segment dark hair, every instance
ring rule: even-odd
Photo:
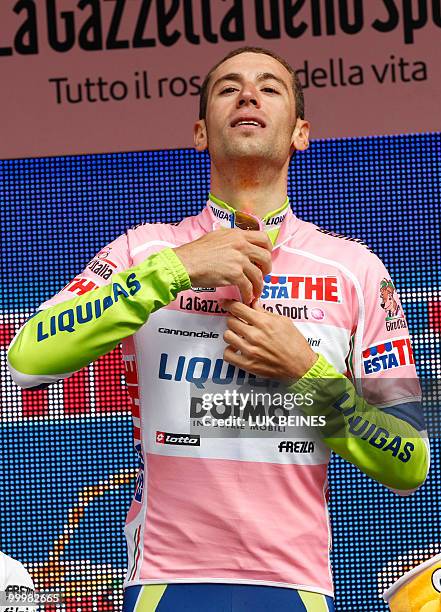
[[[205,119],[208,99],[208,89],[211,77],[214,71],[223,63],[227,60],[237,55],[244,53],[253,53],[264,54],[274,58],[286,68],[292,77],[292,85],[295,99],[296,111],[296,116],[304,120],[305,108],[303,90],[300,82],[294,70],[288,62],[272,51],[259,47],[244,46],[234,50],[229,53],[218,62],[208,73],[205,78],[201,87],[200,96],[199,119]]]

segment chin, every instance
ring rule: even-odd
[[[249,140],[235,143],[230,143],[226,151],[228,158],[242,158],[253,157],[265,159],[272,158],[274,157],[274,149],[265,144]]]

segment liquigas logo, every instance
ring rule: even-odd
[[[368,375],[381,371],[413,364],[414,362],[413,354],[409,337],[397,338],[380,344],[372,346],[364,350],[362,354],[363,360],[364,372]]]
[[[321,302],[342,303],[342,296],[340,279],[335,276],[307,276],[291,274],[281,275],[270,274],[264,277],[264,286],[261,299],[285,299],[308,300]]]

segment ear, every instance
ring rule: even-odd
[[[291,145],[292,151],[299,150],[306,150],[309,146],[309,142],[310,124],[308,121],[298,118],[297,119],[293,132],[291,141]]]
[[[200,151],[204,151],[208,145],[206,124],[204,119],[200,119],[195,123],[194,128],[194,143],[196,150]]]

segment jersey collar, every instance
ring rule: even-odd
[[[234,227],[234,215],[235,209],[210,193],[207,204],[220,226],[227,227]],[[282,206],[266,214],[261,220],[263,224],[265,231],[279,230],[285,218],[290,211],[289,200],[288,196]]]
[[[273,251],[277,249],[290,239],[295,233],[301,221],[295,216],[287,199],[281,208],[277,209],[269,214],[277,226],[271,225],[269,226],[274,229],[268,231],[269,236],[274,246]],[[222,226],[231,227],[231,212],[235,210],[231,207],[230,215],[224,213],[229,211],[222,208],[224,219],[221,219],[214,214],[213,205],[218,204],[210,198],[201,212],[198,216],[198,221],[202,228],[207,232],[215,230]],[[266,215],[266,222],[268,222],[268,215]],[[276,217],[283,217],[277,221]]]

